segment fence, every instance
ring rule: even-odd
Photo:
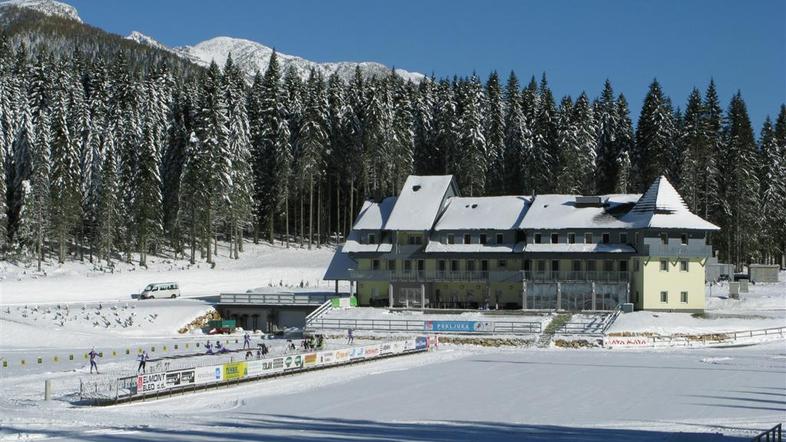
[[[541,332],[542,326],[541,322],[505,321],[441,321],[407,320],[367,319],[321,318],[314,318],[306,324],[306,331],[329,330],[343,330],[352,329],[358,331],[397,332],[405,332],[420,333],[424,332],[443,333],[460,333],[511,334],[536,334]]]
[[[723,332],[714,332],[698,335],[660,336],[606,336],[604,339],[604,346],[611,347],[673,347],[682,346],[686,347],[702,345],[703,346],[726,345],[739,343],[757,338],[776,338],[783,339],[786,334],[786,327],[776,327],[763,329],[741,331]]]
[[[249,304],[272,305],[321,305],[337,295],[330,293],[281,293],[271,294],[249,293],[220,293],[220,304]]]
[[[259,379],[332,366],[345,365],[385,357],[402,355],[429,350],[431,343],[429,337],[421,336],[415,338],[354,347],[350,347],[250,360],[230,361],[219,364],[174,368],[132,376],[124,376],[110,379],[80,378],[79,400],[94,404],[104,404],[135,400],[143,400],[176,393],[186,393],[213,387],[226,386]]]
[[[782,442],[782,424],[778,424],[772,428],[768,430],[763,432],[757,436],[752,439],[753,442]]]

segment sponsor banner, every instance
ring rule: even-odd
[[[415,349],[418,350],[424,349],[428,348],[428,341],[427,337],[417,337],[415,340]]]
[[[380,355],[380,345],[368,345],[370,346],[365,346],[365,357],[368,358],[375,357]]]
[[[284,358],[277,358],[271,359],[256,360],[247,362],[247,376],[251,377],[264,375],[283,371],[284,367]]]
[[[353,347],[351,350],[350,358],[353,359],[360,359],[365,357],[365,347]]]
[[[335,353],[335,362],[338,363],[345,362],[349,360],[350,360],[351,354],[351,349],[345,349],[341,350],[336,350]]]
[[[313,366],[317,364],[317,353],[311,353],[303,355],[303,366],[308,367],[309,367]]]
[[[212,383],[219,382],[223,380],[223,366],[207,366],[205,367],[199,367],[195,368],[195,384],[199,385]]]
[[[411,351],[416,349],[416,339],[412,338],[404,340],[404,351]]]
[[[294,369],[303,367],[303,359],[301,355],[293,355],[289,356],[283,357],[284,361],[284,369]]]
[[[628,337],[609,336],[605,337],[603,343],[605,347],[645,347],[652,346],[652,340],[647,337]]]
[[[137,394],[137,376],[120,378],[119,377],[117,387],[119,396],[132,396]]]
[[[151,373],[137,376],[136,384],[137,394],[146,394],[167,389],[166,374],[164,371],[159,373]]]
[[[336,362],[336,351],[324,351],[318,353],[318,358],[317,365],[328,365],[332,364]]]
[[[405,350],[405,345],[406,345],[405,341],[395,341],[391,343],[392,349],[392,353],[397,354],[403,353]]]
[[[190,385],[194,385],[195,381],[195,369],[189,369],[187,370],[170,371],[166,373],[166,388],[173,388]]]
[[[389,354],[393,353],[393,343],[385,342],[387,343],[380,344],[380,354],[383,355]]]
[[[225,381],[244,378],[247,374],[247,363],[244,361],[235,362],[227,363],[223,364],[223,378]]]
[[[473,321],[425,321],[424,331],[441,332],[465,332],[472,333],[477,332],[492,331],[492,325],[490,322]]]

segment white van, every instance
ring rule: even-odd
[[[173,282],[166,282],[164,283],[154,283],[146,286],[140,295],[140,299],[169,298],[175,298],[180,296],[180,291],[177,283]]]

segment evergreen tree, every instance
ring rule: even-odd
[[[414,172],[414,147],[413,112],[411,96],[411,84],[403,82],[395,73],[391,73],[390,82],[393,88],[392,105],[393,110],[392,121],[392,136],[390,140],[390,146],[392,159],[393,173],[392,184],[394,189],[400,189],[407,177]]]
[[[760,238],[755,242],[761,246],[760,258],[767,262],[773,262],[775,257],[780,258],[783,254],[784,234],[786,223],[786,160],[783,153],[778,145],[773,126],[768,116],[763,125],[760,136],[758,165],[759,165],[758,177],[760,185],[759,208],[759,226]]]
[[[533,145],[532,136],[526,115],[523,107],[519,89],[519,84],[514,72],[511,72],[505,90],[505,105],[506,111],[505,130],[505,151],[504,156],[506,168],[504,172],[506,179],[505,193],[531,193],[533,189],[528,168],[528,164],[532,154]]]
[[[643,190],[652,183],[658,175],[668,175],[670,171],[674,140],[674,127],[673,114],[669,102],[663,94],[660,85],[656,79],[651,84],[643,105],[636,131],[636,143],[633,158],[634,170],[638,179],[637,188]]]
[[[432,78],[425,81],[421,81],[418,87],[418,91],[414,107],[414,168],[416,174],[428,174],[437,169],[436,165],[438,162],[434,155],[435,151],[435,126],[434,116],[436,101],[434,95],[435,78]]]
[[[321,179],[324,168],[323,163],[324,150],[328,142],[326,127],[327,126],[326,103],[323,80],[320,74],[312,71],[308,81],[308,91],[306,104],[303,117],[303,123],[300,128],[299,143],[298,173],[305,185],[303,187],[308,189],[309,203],[309,219],[308,248],[312,249],[313,235],[313,209],[314,185]]]
[[[488,155],[487,162],[487,182],[486,187],[490,195],[504,195],[505,183],[505,116],[503,106],[503,100],[501,87],[498,74],[494,70],[490,75],[486,85],[487,102],[486,100],[484,135],[486,139]]]
[[[555,171],[560,171],[558,147],[556,142],[557,136],[557,127],[555,119],[556,109],[553,96],[549,87],[544,73],[538,89],[538,97],[536,102],[533,129],[533,146],[531,160],[527,165],[532,184],[532,189],[537,193],[549,192],[553,190],[555,181]]]
[[[633,190],[634,183],[632,183],[631,172],[632,168],[631,161],[631,153],[633,149],[634,137],[631,118],[626,98],[620,93],[616,103],[616,134],[614,138],[616,146],[614,149],[618,154],[617,160],[619,176],[615,184],[615,193],[628,193]]]
[[[485,192],[488,153],[486,140],[484,134],[484,121],[482,113],[482,87],[477,77],[474,75],[464,83],[464,92],[461,96],[458,129],[459,151],[460,155],[459,166],[456,171],[460,173],[460,184],[465,193],[471,196],[482,196]]]
[[[701,178],[698,214],[709,220],[712,213],[714,219],[720,211],[719,190],[719,165],[723,152],[723,113],[714,83],[712,79],[705,93],[703,105],[703,132],[706,139],[707,146],[703,156],[698,158],[698,166],[701,171]]]
[[[573,110],[573,122],[575,129],[576,146],[579,157],[576,173],[579,178],[581,184],[580,191],[584,194],[595,194],[595,177],[597,153],[597,131],[590,102],[586,94],[582,93],[577,100]]]
[[[706,150],[706,142],[707,138],[704,132],[705,125],[703,121],[704,110],[702,104],[702,99],[699,90],[694,88],[689,96],[683,121],[677,142],[678,148],[683,151],[682,162],[678,163],[681,168],[681,178],[678,190],[690,209],[696,211],[700,205],[699,194],[702,171],[699,165],[699,159]]]
[[[577,127],[575,123],[573,103],[569,96],[564,96],[557,111],[556,117],[558,129],[558,144],[560,147],[560,169],[557,178],[558,185],[556,189],[559,193],[570,194],[580,194],[583,186],[583,180],[580,172],[582,168],[581,163],[581,154],[577,138]]]
[[[134,200],[133,211],[136,230],[137,246],[140,254],[139,266],[147,267],[147,255],[150,250],[150,245],[155,242],[162,232],[162,220],[160,208],[162,199],[161,192],[161,182],[158,165],[156,143],[156,129],[153,115],[148,113],[145,119],[142,140],[138,157],[138,162],[134,179]]]
[[[596,181],[596,191],[601,194],[612,193],[616,185],[619,172],[620,143],[617,137],[620,124],[617,105],[611,83],[607,78],[603,90],[594,110],[594,117],[597,127],[597,166],[595,175]]]
[[[100,170],[100,175],[97,180],[95,192],[96,204],[96,216],[97,230],[96,241],[98,248],[98,256],[111,265],[114,242],[117,232],[117,228],[121,221],[120,217],[118,191],[117,157],[114,138],[115,129],[111,127],[106,127],[102,138],[102,162]]]

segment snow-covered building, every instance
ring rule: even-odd
[[[461,197],[453,176],[409,176],[398,196],[364,204],[345,243],[337,252],[324,278],[328,280],[349,280],[360,304],[433,308],[476,308],[484,306],[503,308],[587,310],[611,309],[624,302],[633,302],[637,309],[673,311],[702,311],[704,307],[704,265],[713,252],[709,240],[712,232],[720,229],[690,212],[681,197],[665,177],[658,177],[644,194],[618,194],[591,196],[551,194],[532,196]]]

